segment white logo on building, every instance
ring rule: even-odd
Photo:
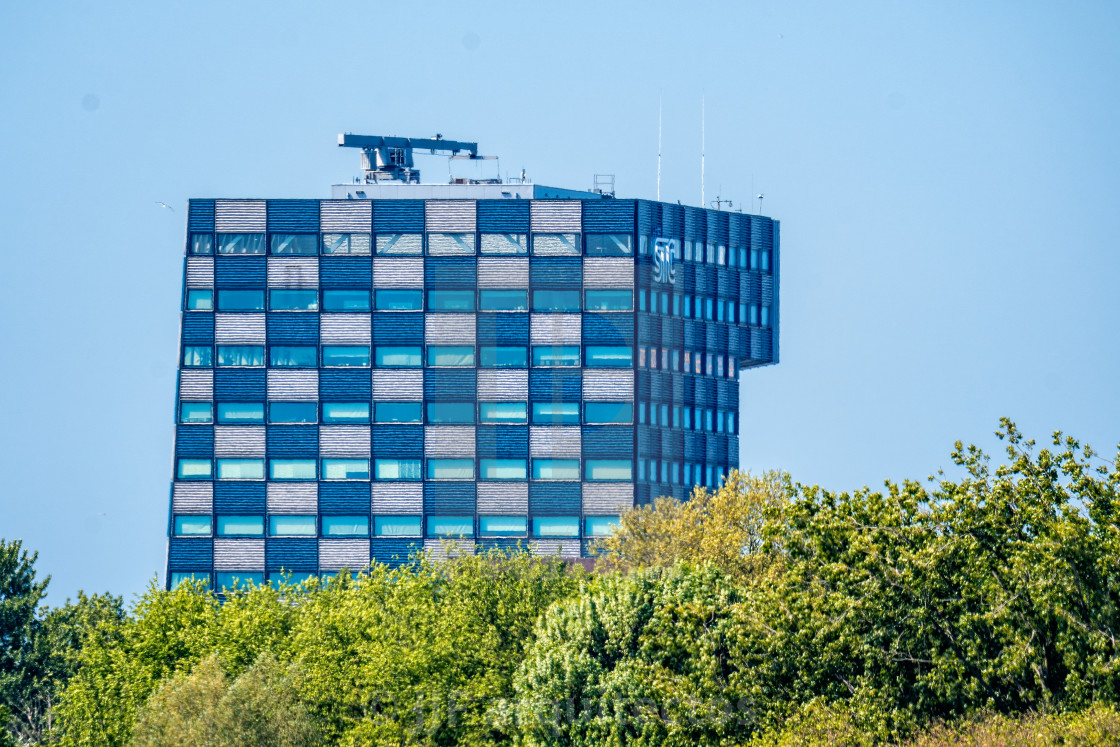
[[[653,253],[653,279],[660,283],[675,284],[676,270],[676,262],[680,256],[679,240],[674,239],[658,238],[654,240]]]

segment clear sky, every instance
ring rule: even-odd
[[[320,197],[358,173],[358,153],[335,146],[341,131],[477,140],[510,176],[524,168],[537,183],[586,189],[595,173],[614,173],[619,197],[655,197],[658,97],[664,98],[662,199],[700,203],[701,92],[706,99],[706,194],[746,206],[761,191],[763,212],[781,220],[781,363],[742,377],[742,467],[786,469],[799,481],[844,490],[947,468],[954,439],[993,445],[991,433],[1004,414],[1040,440],[1060,428],[1113,455],[1120,438],[1118,255],[1120,152],[1120,7],[1113,3],[963,2],[802,3],[750,2],[377,3],[195,2],[5,3],[0,7],[0,325],[0,388],[4,426],[0,434],[0,534],[38,550],[56,603],[80,589],[135,595],[164,566],[185,212],[189,197]],[[425,178],[443,178],[447,162],[430,158]]]

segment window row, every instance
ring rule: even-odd
[[[530,366],[530,348],[526,346],[480,345],[476,346],[426,346],[427,367],[526,368]],[[371,346],[340,345],[306,346],[268,345],[268,365],[272,367],[371,367]],[[587,345],[581,350],[580,346],[532,346],[532,367],[596,367],[629,368],[633,363],[631,346]],[[379,368],[422,368],[425,364],[425,346],[417,345],[374,346],[372,364]],[[266,365],[266,347],[261,345],[217,345],[216,365],[220,367],[262,367]],[[215,363],[214,346],[184,345],[182,363],[183,367],[212,367]]]
[[[732,379],[737,377],[737,359],[729,355],[665,348],[638,346],[638,367],[656,370],[672,371]]]
[[[729,247],[719,244],[707,243],[697,240],[684,240],[681,259],[685,262],[729,267],[766,273],[772,272],[772,254],[770,249],[738,247]],[[648,255],[654,242],[650,237],[642,236],[639,243],[639,255]]]
[[[371,411],[375,423],[481,424],[524,424],[528,422],[529,404],[522,401],[500,402],[375,402],[339,402],[268,402],[267,422],[277,424],[301,424],[321,422],[327,424],[365,424],[371,422]],[[629,402],[603,402],[587,401],[582,403],[583,417],[581,422],[579,402],[534,402],[531,409],[533,425],[633,424],[633,405]],[[182,402],[178,422],[182,423],[259,424],[265,423],[265,403]]]
[[[769,327],[771,323],[771,307],[766,304],[753,304],[731,300],[687,294],[673,294],[651,290],[638,289],[638,310],[682,318],[754,326]]]
[[[632,256],[634,240],[630,234],[522,233],[429,232],[425,233],[381,233],[373,235],[366,233],[191,233],[189,251],[193,254],[254,255],[269,254],[283,256],[343,255],[408,255],[459,256],[479,254],[502,255],[577,256]]]
[[[718,488],[731,469],[726,466],[701,463],[639,458],[637,463],[638,469],[638,480],[682,486],[696,486],[708,488]]]
[[[475,516],[373,516],[373,537],[527,537],[529,523],[527,517],[506,515]],[[369,515],[335,516],[293,515],[272,515],[267,518],[267,537],[370,537],[371,524]],[[266,537],[266,517],[257,515],[175,515],[173,525],[173,536]],[[532,537],[537,538],[580,538],[580,516],[534,516],[532,520]],[[583,520],[583,537],[607,537],[618,524],[618,516],[588,516]]]
[[[379,458],[373,460],[372,480],[529,480],[529,462],[532,462],[532,480],[580,480],[580,459],[519,459],[497,458],[467,459],[419,459]],[[276,481],[307,480],[371,480],[370,460],[353,458],[295,459],[267,459],[268,479]],[[220,458],[216,459],[178,458],[175,477],[180,480],[264,480],[266,475],[265,460],[252,458]],[[628,481],[633,479],[631,461],[627,459],[584,459],[583,464],[583,481]]]
[[[428,289],[426,308],[424,304],[424,291],[417,289],[378,289],[374,291],[351,289],[272,289],[267,292],[267,311],[320,311],[346,313],[380,311],[424,311],[453,312],[493,311],[527,312],[633,311],[633,291],[622,289],[538,289],[533,291],[531,308],[529,302],[529,291],[525,289]],[[262,289],[221,289],[216,292],[216,310],[226,312],[266,310],[266,291]],[[215,311],[215,291],[208,289],[187,289],[185,305],[187,311]]]
[[[737,434],[737,413],[733,410],[724,410],[720,409],[640,402],[638,406],[638,423],[665,428],[679,428],[685,430],[703,431],[720,433]]]

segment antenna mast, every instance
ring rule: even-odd
[[[705,117],[705,95],[702,90],[702,136],[701,169],[701,199],[700,203],[701,207],[705,206]]]
[[[657,179],[656,200],[660,201],[661,164],[662,136],[662,95],[659,91],[659,115],[657,167]]]

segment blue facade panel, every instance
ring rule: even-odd
[[[292,345],[317,345],[319,341],[319,314],[268,314],[266,322],[267,330],[267,339],[269,344]]]
[[[266,276],[267,270],[266,257],[260,256],[216,256],[215,261],[215,286],[219,289],[264,289],[266,285]]]
[[[318,427],[314,425],[268,425],[266,433],[266,453],[269,458],[296,458],[313,459],[318,456]]]
[[[319,373],[319,396],[322,401],[349,402],[368,400],[372,398],[371,375],[369,369],[342,370],[338,369],[322,369]]]
[[[210,233],[214,232],[215,216],[215,200],[190,199],[188,203],[188,232]]]
[[[495,426],[477,426],[477,451],[479,458],[515,458],[524,459],[528,453],[528,428],[524,426],[502,425]]]
[[[249,370],[219,369],[214,372],[214,398],[216,402],[264,402],[266,398],[266,373],[263,369]]]
[[[418,345],[424,343],[424,318],[421,314],[383,313],[375,313],[372,320],[373,338],[376,344],[396,345],[402,344]]]
[[[179,572],[200,571],[205,573],[209,572],[213,564],[213,541],[208,538],[177,538],[173,537],[169,541],[168,563],[170,572]]]
[[[564,516],[579,515],[581,511],[581,485],[577,482],[535,482],[530,484],[529,497],[529,514],[537,516]]]
[[[475,511],[476,500],[475,481],[458,481],[438,482],[430,481],[424,483],[423,497],[424,514],[441,515],[473,515]]]
[[[582,219],[583,231],[587,233],[633,233],[635,228],[636,210],[636,200],[593,200],[584,202],[582,208]]]
[[[425,263],[425,285],[429,288],[474,288],[476,284],[476,263],[474,257],[440,257],[438,258],[426,258]]]
[[[354,515],[369,514],[371,506],[370,499],[370,486],[368,482],[355,481],[334,483],[330,482],[321,482],[319,489],[319,505],[320,513],[324,515]]]
[[[296,233],[317,233],[319,229],[319,200],[268,200],[266,208],[267,224],[269,232]]]
[[[184,314],[182,321],[182,342],[186,345],[211,345],[214,341],[214,315],[210,313],[203,313],[193,312]]]
[[[530,322],[528,314],[479,314],[477,318],[477,339],[479,344],[516,345],[526,345],[529,341]]]
[[[579,402],[582,398],[582,376],[580,370],[544,369],[532,369],[529,373],[529,396],[531,401],[538,402]]]
[[[474,399],[476,388],[476,371],[472,369],[449,370],[433,369],[426,369],[424,373],[423,392],[425,401],[462,401],[466,399]]]
[[[214,487],[214,512],[218,514],[263,514],[266,509],[266,486],[264,482],[232,481],[216,481]]]
[[[535,288],[569,288],[578,289],[582,287],[582,260],[577,257],[570,258],[550,257],[534,257],[530,265],[530,285]]]
[[[352,289],[369,290],[372,285],[372,260],[368,257],[320,257],[319,264],[320,284],[325,289]]]
[[[176,455],[180,457],[203,458],[211,458],[213,454],[213,445],[214,439],[212,426],[204,425],[178,425],[176,435]]]
[[[266,570],[270,573],[278,573],[282,571],[288,571],[294,573],[313,573],[318,571],[318,543],[316,539],[288,538],[276,539],[271,537],[266,544]]]
[[[375,457],[420,459],[423,454],[423,426],[403,425],[373,425],[372,430],[372,448]]]
[[[371,543],[371,559],[376,562],[394,567],[407,563],[417,553],[421,551],[422,545],[421,538],[374,538]]]
[[[530,205],[529,201],[513,200],[480,200],[477,204],[477,227],[479,232],[502,233],[528,233],[530,226]]]
[[[373,200],[373,229],[375,233],[418,233],[424,231],[424,202],[420,200]]]

